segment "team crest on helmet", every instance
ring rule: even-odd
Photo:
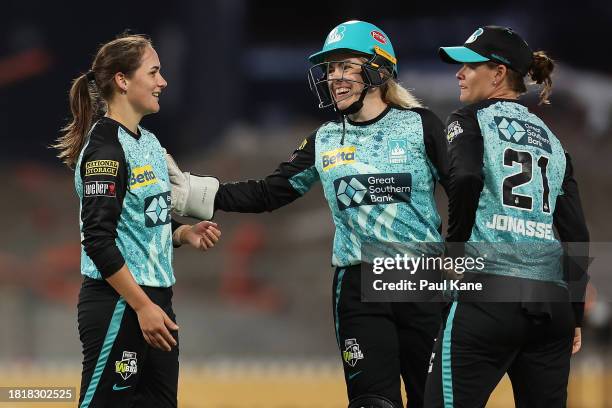
[[[344,36],[345,27],[343,26],[338,26],[333,29],[329,34],[327,38],[326,45],[331,44],[342,40]]]

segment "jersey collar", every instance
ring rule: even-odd
[[[383,112],[382,112],[377,116],[374,118],[367,121],[357,122],[350,120],[348,117],[346,118],[348,123],[354,126],[367,126],[377,122],[387,115],[388,113],[391,109],[391,105],[388,105]]]
[[[129,129],[119,122],[109,117],[105,116],[99,119],[101,120],[99,121],[107,121],[107,122],[115,124],[122,128],[125,132],[134,138],[134,139],[139,140],[141,136],[140,127],[138,127],[138,133],[135,133],[129,130]]]

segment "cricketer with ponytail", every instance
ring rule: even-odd
[[[467,408],[484,407],[499,381],[507,373],[512,383],[516,407],[526,407],[565,408],[571,355],[579,351],[587,275],[589,233],[587,229],[570,156],[545,121],[531,111],[519,97],[526,92],[525,76],[542,86],[539,104],[548,104],[552,85],[553,60],[542,51],[534,51],[513,29],[497,26],[484,26],[476,30],[462,46],[439,48],[439,55],[444,62],[462,65],[456,73],[460,94],[459,99],[466,105],[450,115],[447,125],[449,161],[449,225],[447,239],[451,254],[485,251],[489,257],[483,270],[470,278],[499,286],[504,295],[515,293],[517,297],[504,300],[458,299],[449,306],[433,354],[433,364],[427,381],[425,406],[429,408]],[[535,234],[524,226],[536,223],[556,228],[557,234]],[[575,258],[561,262],[563,248],[570,248]],[[498,219],[512,219],[519,228],[511,228],[509,223],[499,223]]]
[[[179,224],[170,219],[171,198],[169,178],[164,156],[165,152],[154,134],[138,125],[144,116],[160,111],[159,98],[168,84],[162,76],[159,58],[149,38],[139,35],[124,35],[101,46],[89,71],[74,80],[70,93],[70,105],[73,117],[54,147],[60,151],[59,156],[70,168],[74,168],[75,188],[80,201],[81,272],[84,277],[78,304],[78,327],[83,349],[83,364],[79,408],[108,407],[176,407],[178,376],[178,328],[172,306],[172,287],[175,281],[172,265],[172,249],[186,243],[202,251],[213,247],[221,234],[213,222],[201,222],[192,226]]]
[[[325,123],[301,142],[288,161],[281,163],[273,173],[264,179],[221,184],[215,179],[181,172],[173,160],[168,159],[175,208],[180,214],[209,219],[215,210],[252,213],[273,211],[301,197],[317,182],[321,182],[335,225],[332,264],[336,269],[331,290],[336,339],[342,359],[350,407],[402,408],[400,377],[404,379],[409,407],[421,407],[429,357],[440,322],[441,306],[437,303],[421,303],[361,302],[361,244],[389,245],[396,243],[441,242],[440,229],[441,223],[433,196],[437,180],[445,185],[447,172],[446,143],[441,121],[397,82],[397,62],[390,38],[379,28],[364,21],[349,21],[336,26],[326,38],[322,49],[308,58],[313,65],[308,74],[309,82],[321,108],[332,107],[338,114],[338,120]],[[363,192],[377,180],[385,180],[386,186],[396,191],[410,190],[410,194],[392,194],[389,201]]]

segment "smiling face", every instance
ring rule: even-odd
[[[344,110],[358,100],[364,88],[361,65],[364,63],[364,58],[355,57],[355,55],[345,53],[341,54],[334,54],[329,57],[328,62],[328,70],[327,74],[329,91],[339,110]]]
[[[496,88],[494,84],[496,80],[497,69],[485,63],[465,63],[456,74],[456,78],[459,80],[460,96],[460,101],[464,103],[474,103],[489,98],[495,92]]]
[[[160,73],[160,63],[159,58],[155,50],[151,47],[147,45],[141,59],[141,64],[131,77],[127,79],[127,98],[134,110],[143,116],[149,114],[158,112],[160,108],[159,102],[159,98],[162,91],[167,85],[167,83]]]

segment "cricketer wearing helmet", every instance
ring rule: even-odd
[[[421,407],[430,354],[440,322],[440,306],[436,303],[361,302],[361,266],[363,245],[390,246],[394,244],[421,242],[441,243],[440,222],[433,195],[436,180],[445,185],[447,172],[446,141],[442,122],[430,111],[422,107],[416,99],[397,82],[397,61],[390,39],[380,28],[364,21],[349,21],[335,27],[328,35],[322,49],[308,58],[313,65],[308,74],[309,84],[321,107],[331,106],[339,113],[340,119],[325,123],[303,141],[286,162],[281,163],[273,173],[263,179],[221,184],[213,177],[202,177],[180,171],[172,159],[168,160],[173,186],[173,202],[178,213],[206,219],[211,217],[215,210],[256,213],[275,210],[304,195],[316,182],[320,181],[335,224],[332,264],[336,268],[332,288],[332,300],[336,337],[343,362],[349,400],[356,406],[367,400],[371,407],[401,407],[400,375],[405,383],[409,407]]]

